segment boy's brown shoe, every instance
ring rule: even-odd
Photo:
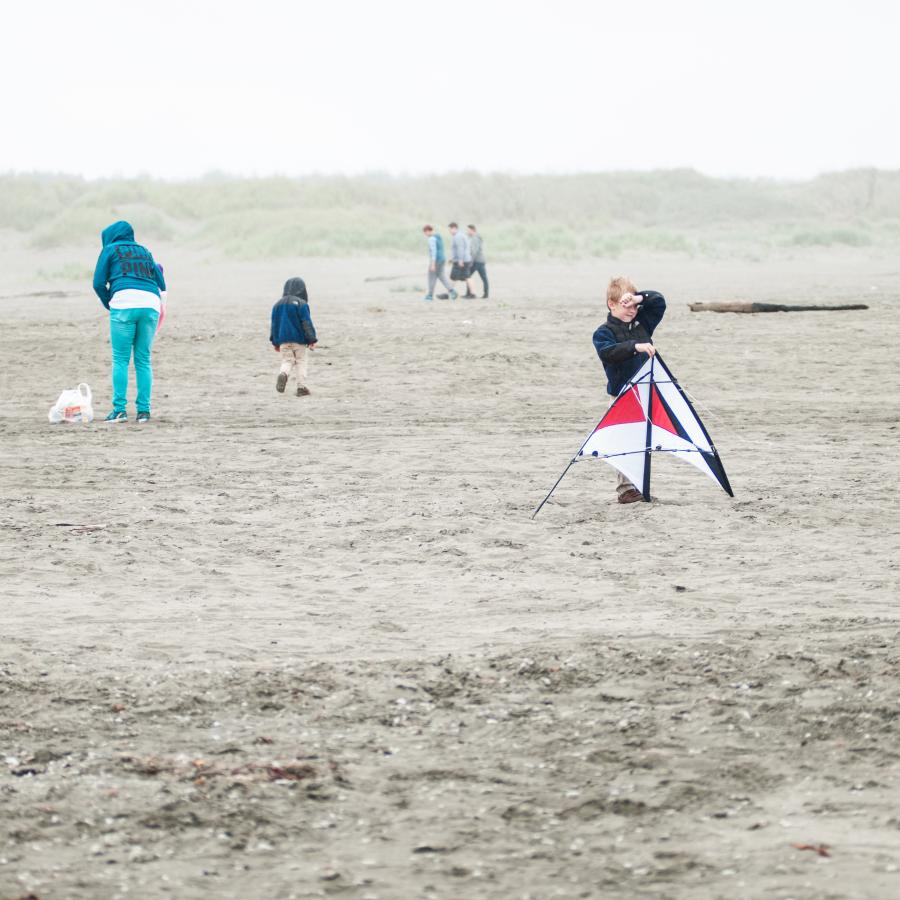
[[[284,393],[288,378],[288,374],[284,373],[280,373],[277,378],[276,385],[276,390],[280,393]]]
[[[298,386],[296,390],[296,396],[300,397],[307,396],[311,394],[310,388],[303,386]]]
[[[618,502],[622,504],[634,503],[643,499],[642,493],[638,490],[634,488],[631,488],[618,496]]]

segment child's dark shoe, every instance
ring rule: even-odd
[[[309,388],[304,386],[299,386],[296,390],[296,397],[310,396],[311,392]]]
[[[643,499],[642,493],[638,489],[632,488],[618,495],[618,502],[622,504],[634,503]]]
[[[284,373],[280,373],[277,378],[276,385],[276,390],[280,393],[284,393],[286,386],[288,378],[288,374]]]
[[[105,422],[113,422],[115,423],[127,421],[127,413],[123,411],[116,411],[114,410],[108,414],[105,418]]]
[[[150,421],[151,416],[149,411],[138,411],[136,419],[137,423],[142,424]]]

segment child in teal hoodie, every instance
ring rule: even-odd
[[[110,334],[112,349],[112,371],[113,409],[105,419],[118,423],[127,419],[126,402],[129,363],[133,352],[137,388],[136,405],[138,422],[149,422],[152,379],[150,353],[160,314],[160,292],[167,289],[160,266],[156,265],[149,250],[135,241],[133,227],[125,221],[117,221],[102,231],[102,249],[94,272],[93,287],[103,305],[110,312]]]

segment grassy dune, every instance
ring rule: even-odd
[[[482,175],[469,173],[421,177],[384,176],[235,179],[217,175],[181,183],[144,179],[90,181],[67,175],[0,175],[0,228],[18,230],[36,248],[76,246],[95,242],[100,229],[115,218],[128,218],[147,241],[179,241],[246,260],[295,256],[403,255],[422,252],[420,226],[428,220],[442,227],[452,218],[477,224],[486,235],[491,259],[518,260],[552,258],[612,257],[637,251],[664,252],[701,257],[735,256],[749,258],[819,247],[863,247],[894,249],[900,242],[900,172],[865,169],[824,175],[809,181],[715,179],[687,170],[547,176]]]

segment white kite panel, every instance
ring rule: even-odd
[[[719,484],[718,478],[713,472],[703,455],[692,444],[669,432],[654,425],[651,430],[651,447],[655,450],[660,447],[663,451],[672,451],[658,455],[672,456],[683,460],[695,466]]]
[[[667,380],[655,382],[658,391],[687,434],[696,445],[706,451],[711,451],[712,448],[696,415],[686,401],[684,397],[675,385]],[[671,377],[661,366],[654,375],[658,378],[667,379]]]
[[[594,453],[622,473],[636,485],[642,484],[645,461],[644,449],[646,445],[646,422],[637,422],[604,427],[594,432],[582,448],[582,458],[595,458]]]

